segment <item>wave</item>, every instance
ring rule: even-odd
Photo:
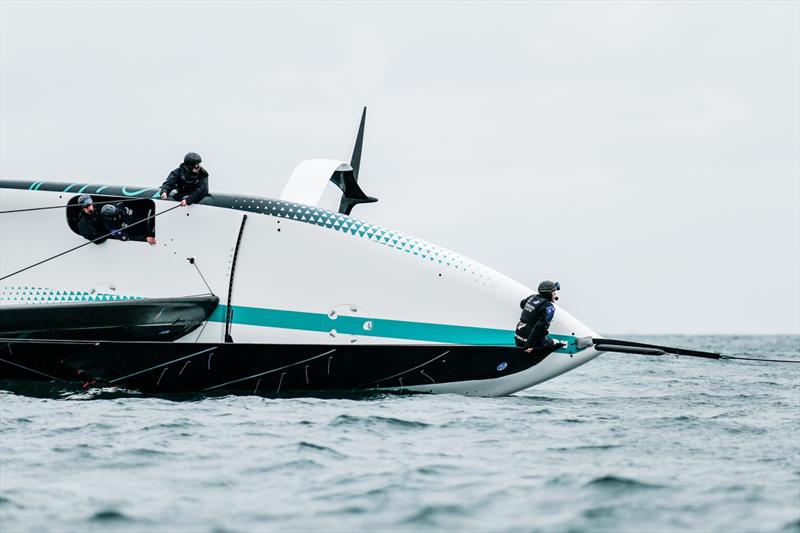
[[[790,522],[784,525],[781,531],[784,532],[800,533],[800,518]]]
[[[333,456],[337,458],[346,458],[347,456],[329,447],[324,446],[304,441],[300,441],[297,446],[299,451],[306,450],[311,450],[317,452],[323,452]]]
[[[135,520],[127,516],[119,511],[112,509],[106,509],[95,513],[91,516],[89,520],[93,522],[131,522]]]
[[[464,506],[448,504],[442,505],[429,505],[423,506],[417,511],[402,522],[402,523],[426,526],[436,526],[440,525],[437,519],[440,518],[456,516],[464,516],[469,514],[469,509]]]
[[[607,444],[603,445],[586,445],[571,447],[560,447],[548,448],[548,450],[555,451],[563,452],[580,451],[593,451],[606,450],[623,447],[623,445],[613,444]]]
[[[630,490],[663,488],[663,485],[651,484],[643,482],[630,478],[609,475],[596,478],[586,484],[587,487],[596,487],[615,490]]]
[[[363,417],[348,415],[339,415],[329,424],[336,427],[350,425],[383,425],[394,428],[419,429],[430,427],[431,424],[418,421],[413,421],[390,417],[374,416]]]

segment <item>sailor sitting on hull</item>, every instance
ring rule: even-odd
[[[209,194],[208,183],[208,172],[199,164],[203,161],[197,153],[189,152],[184,158],[184,162],[177,168],[170,173],[160,189],[161,199],[165,200],[170,197],[180,201],[181,207],[196,203]]]
[[[541,282],[538,287],[538,293],[530,296],[520,302],[522,313],[515,332],[515,342],[518,347],[524,347],[526,352],[532,352],[534,348],[549,348],[555,346],[560,347],[565,345],[557,342],[547,336],[549,326],[555,314],[555,308],[552,302],[557,299],[555,292],[561,288],[559,283],[547,280]]]

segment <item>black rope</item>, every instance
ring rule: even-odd
[[[0,214],[5,214],[26,212],[43,210],[56,209],[68,208],[72,207],[76,208],[80,208],[79,204],[75,203],[76,204],[64,204],[55,206],[51,206],[31,208],[4,211],[0,211]],[[99,202],[93,202],[93,205],[102,205],[112,203],[130,202],[131,201],[144,200],[141,198],[115,198],[117,199]]]
[[[670,354],[715,359],[720,359],[721,354],[717,352],[713,352],[657,345],[617,339],[597,338],[592,339],[593,344],[598,345],[621,346],[647,348],[661,350]]]
[[[109,237],[119,230],[115,230],[93,240],[92,240],[45,259],[16,271],[10,274],[0,277],[0,281],[25,271],[39,265],[59,257],[93,243]],[[131,227],[161,215],[182,206],[178,204],[159,213],[146,217],[127,226],[127,227]]]
[[[616,339],[593,338],[592,341],[595,346],[599,345],[641,348],[659,350],[672,355],[694,357],[719,360],[727,359],[744,360],[763,362],[790,363],[800,363],[800,360],[770,359],[766,359],[743,357],[723,354],[716,352],[712,352],[664,346]],[[642,353],[639,355],[656,355]],[[603,351],[614,351],[612,350],[600,350]]]
[[[198,273],[208,289],[209,293],[213,295],[213,292],[202,273],[199,268],[194,257],[188,257],[187,260],[191,264],[195,267]]]
[[[790,363],[800,363],[800,360],[771,359],[765,359],[744,357],[725,355],[721,355],[720,359],[729,359],[744,360],[764,362]]]

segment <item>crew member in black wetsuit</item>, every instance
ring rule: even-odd
[[[100,244],[106,240],[106,238],[99,238],[107,233],[104,225],[93,205],[93,199],[89,194],[84,194],[79,197],[77,204],[81,209],[77,222],[77,229],[79,234],[88,240],[92,241],[96,244]]]
[[[555,310],[553,303],[557,299],[556,292],[561,288],[559,283],[547,280],[541,282],[538,287],[538,293],[530,296],[520,302],[520,306],[522,310],[521,316],[516,328],[515,339],[517,347],[524,347],[527,352],[531,352],[535,348],[548,348],[556,344],[563,345],[563,343],[557,343],[547,336],[549,326],[554,316]]]
[[[101,212],[105,229],[105,233],[110,233],[109,238],[125,241],[131,240],[128,227],[138,221],[132,209],[124,204],[124,202],[119,202],[115,204],[107,204],[102,207]],[[146,235],[146,242],[152,246],[157,243],[154,234]]]
[[[184,158],[184,162],[177,168],[171,172],[161,187],[161,199],[173,198],[180,201],[181,207],[198,202],[209,193],[208,184],[208,172],[199,164],[203,161],[197,153],[189,152]]]
[[[123,219],[125,207],[112,204],[105,204],[100,211],[105,225],[106,233],[110,233],[109,238],[125,241],[130,240],[126,229],[127,225]]]

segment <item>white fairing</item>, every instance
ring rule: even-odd
[[[305,160],[298,164],[289,178],[280,196],[281,200],[312,206],[317,206],[332,175],[338,171],[351,171],[352,167],[343,161],[326,159]]]
[[[327,344],[488,344],[513,346],[513,331],[520,314],[519,302],[533,291],[529,288],[477,262],[425,242],[345,216],[305,206],[264,199],[247,199],[251,212],[205,205],[179,208],[156,218],[156,247],[140,242],[109,240],[99,245],[93,244],[0,281],[0,305],[42,304],[73,299],[72,292],[80,299],[178,297],[209,292],[188,256],[193,258],[221,305],[205,326],[183,338],[181,342],[220,342],[224,335],[232,262],[244,215],[248,216],[242,231],[231,293],[233,316],[230,333],[235,342]],[[29,213],[7,214],[0,217],[0,277],[87,241],[69,229],[63,208]],[[563,373],[599,355],[589,348],[574,354],[555,352],[527,371],[493,380],[421,387],[417,390],[485,395],[507,395]],[[5,210],[64,204],[76,194],[0,188],[0,209]],[[551,336],[570,338],[596,335],[593,331],[559,307],[550,328]],[[154,200],[158,213],[175,206],[175,202]],[[265,204],[262,213],[253,202]]]

